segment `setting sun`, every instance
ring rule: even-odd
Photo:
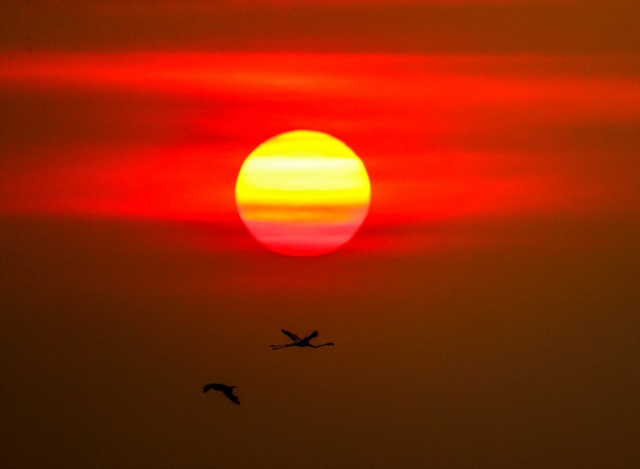
[[[368,211],[371,192],[369,179],[364,165],[358,156],[340,140],[321,132],[298,130],[277,135],[258,146],[245,161],[239,173],[236,185],[236,201],[240,215],[246,226],[259,242],[275,252],[290,255],[317,255],[334,251],[349,241],[361,225]]]

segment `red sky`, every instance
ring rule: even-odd
[[[66,53],[6,53],[2,73],[8,108],[16,117],[6,125],[6,149],[20,154],[6,163],[3,204],[6,212],[38,212],[227,221],[237,216],[232,191],[240,164],[252,149],[268,137],[290,128],[322,128],[345,139],[364,158],[375,184],[370,222],[431,223],[435,220],[523,215],[572,216],[635,210],[638,195],[632,154],[637,145],[636,128],[640,91],[633,73],[640,64],[634,57],[567,57],[416,55],[367,54],[179,53],[74,54]],[[149,112],[165,107],[170,113]],[[128,105],[126,114],[117,103]],[[615,139],[615,153],[608,146]]]
[[[632,467],[640,462],[638,316],[640,301],[640,5],[622,1],[386,1],[138,2],[5,2],[0,7],[0,208],[1,296],[0,353],[5,377],[0,440],[3,460],[20,467],[278,467],[290,460],[308,460],[311,467]],[[335,254],[302,260],[273,254],[257,244],[242,225],[234,201],[235,180],[244,158],[265,139],[295,128],[317,130],[339,137],[364,160],[373,186],[370,213],[354,240]],[[269,351],[267,345],[281,339],[280,327],[302,335],[317,328],[332,349]],[[240,408],[199,392],[205,381],[239,385]]]

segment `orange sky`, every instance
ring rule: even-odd
[[[633,467],[640,463],[640,361],[638,357],[640,288],[640,4],[626,1],[218,1],[69,1],[3,2],[0,8],[0,350],[3,375],[0,444],[2,460],[15,467],[276,467],[302,459],[311,467],[547,467]],[[309,128],[334,135],[355,151],[368,169],[372,194],[369,216],[355,238],[339,252],[315,258],[292,258],[268,252],[249,235],[235,209],[234,186],[243,160],[261,143],[278,133]],[[283,339],[280,327],[301,335],[319,329],[319,342],[335,341],[333,349],[269,351],[267,345]],[[241,407],[200,392],[205,381],[236,384]]]

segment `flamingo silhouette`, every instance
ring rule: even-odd
[[[288,344],[276,345],[270,345],[271,349],[274,350],[295,346],[298,347],[304,347],[319,348],[325,346],[334,346],[334,343],[330,342],[318,345],[314,345],[310,343],[310,340],[318,336],[318,332],[316,331],[313,332],[308,336],[302,339],[295,334],[285,330],[281,329],[282,332],[290,338],[293,342]]]
[[[206,384],[203,389],[203,392],[206,392],[210,390],[220,391],[229,399],[236,404],[240,404],[239,399],[234,393],[233,395],[233,389],[237,386],[231,386],[215,383],[210,384]]]

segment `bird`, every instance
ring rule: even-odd
[[[300,347],[304,347],[319,348],[325,346],[334,346],[334,343],[330,342],[318,345],[314,345],[310,343],[310,340],[318,336],[318,332],[314,331],[308,336],[302,339],[295,334],[285,330],[281,329],[282,332],[290,338],[293,342],[288,344],[276,345],[270,345],[271,349],[274,350],[295,346]]]
[[[237,386],[229,386],[224,384],[212,383],[210,384],[206,384],[203,389],[205,393],[210,390],[220,391],[230,400],[236,404],[240,405],[239,398],[233,393],[233,389]]]

